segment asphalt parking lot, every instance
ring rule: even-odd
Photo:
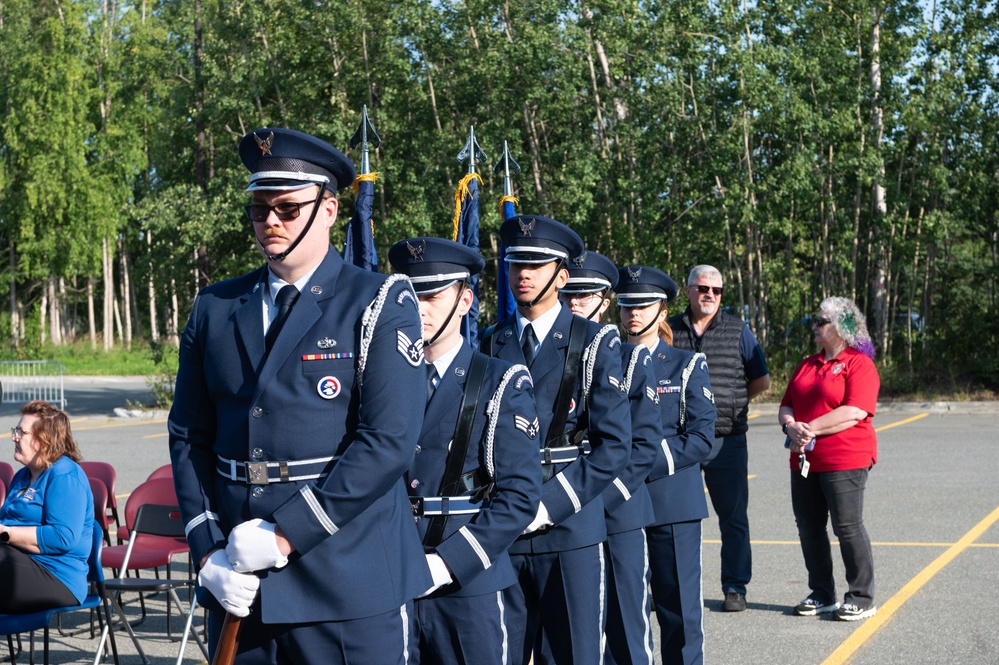
[[[754,405],[750,422],[750,519],[755,571],[748,590],[748,610],[741,613],[721,613],[718,528],[713,516],[703,523],[703,548],[706,660],[707,664],[836,663],[999,663],[999,643],[994,624],[999,611],[999,502],[999,437],[996,433],[999,404],[951,404],[882,406],[874,422],[879,436],[879,463],[871,473],[866,495],[865,517],[875,552],[878,615],[863,622],[851,623],[791,615],[790,608],[809,592],[790,505],[788,461],[776,421],[776,405]],[[112,462],[119,471],[116,493],[121,501],[158,466],[169,463],[164,413],[138,420],[109,417],[114,406],[125,406],[125,391],[144,391],[140,383],[108,388],[98,382],[86,385],[86,410],[67,385],[74,430],[86,458]],[[176,661],[178,643],[163,639],[162,600],[151,600],[152,617],[136,630],[151,661],[158,665]],[[51,663],[93,662],[96,643],[87,634],[66,639],[53,628]],[[123,665],[142,662],[126,634],[117,637]],[[183,662],[191,664],[205,661],[196,645],[188,645]],[[0,408],[0,417],[16,424],[17,409],[8,404]],[[841,561],[834,550],[840,594],[845,590]],[[11,445],[0,451],[0,459],[13,463]],[[66,622],[73,626],[85,617],[85,612]],[[174,631],[182,628],[174,615]],[[134,603],[127,611],[139,612]]]

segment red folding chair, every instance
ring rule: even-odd
[[[146,534],[142,540],[136,542],[129,556],[126,569],[121,571],[123,577],[129,571],[135,571],[138,578],[142,569],[153,569],[157,579],[159,578],[158,567],[166,567],[166,580],[171,578],[170,564],[176,556],[188,553],[189,549],[186,538]],[[125,505],[125,525],[131,535],[139,507],[144,504],[177,505],[178,501],[172,478],[157,478],[152,480],[148,480],[137,487],[128,498]],[[125,543],[106,548],[102,556],[104,565],[117,571],[122,568],[128,547]],[[139,597],[142,608],[142,621],[145,617],[145,604],[141,593]],[[170,604],[167,608],[169,618]]]
[[[0,482],[4,487],[5,490],[9,490],[10,484],[14,475],[14,470],[11,464],[6,462],[0,461]]]
[[[114,524],[116,534],[121,525],[117,501],[115,493],[116,477],[116,471],[110,463],[95,461],[84,461],[79,464],[88,477],[102,482],[107,489],[108,501],[107,509],[103,512],[95,515],[95,519],[102,521],[102,526],[106,535]],[[111,545],[110,540],[107,545]]]
[[[147,480],[151,480],[159,478],[173,478],[173,472],[171,463],[160,467],[155,470],[148,476]]]

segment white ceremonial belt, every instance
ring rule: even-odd
[[[230,480],[251,485],[262,485],[312,480],[321,478],[328,474],[327,468],[332,461],[338,460],[339,456],[316,458],[303,460],[254,462],[228,459],[222,456],[217,456],[216,471],[222,476]]]

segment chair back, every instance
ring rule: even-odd
[[[125,507],[125,521],[130,533],[134,528],[135,520],[140,506],[148,503],[177,506],[178,502],[173,477],[161,477],[145,481],[135,489],[127,499]],[[182,530],[181,536],[185,535]]]
[[[7,493],[6,486],[2,483],[0,483],[0,506],[2,506],[5,500],[6,496],[6,491]]]
[[[101,531],[105,542],[110,545],[110,536],[106,519],[105,518],[108,507],[108,491],[106,485],[100,480],[92,477],[88,477],[89,484],[94,498],[94,515],[95,523]]]
[[[95,527],[93,531],[92,549],[88,559],[88,582],[95,583],[101,585],[105,582],[105,578],[101,560],[102,551],[104,543],[105,533],[101,527],[99,522],[95,519]]]
[[[113,466],[107,462],[93,461],[81,461],[79,464],[89,478],[94,478],[103,482],[107,488],[109,499],[109,507],[117,511],[117,500],[115,495],[116,477],[116,472]]]
[[[148,476],[147,480],[151,480],[159,478],[173,478],[173,472],[171,463],[157,468]]]
[[[0,483],[5,487],[3,488],[8,491],[15,472],[12,465],[4,461],[0,461]]]

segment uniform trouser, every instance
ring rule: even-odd
[[[717,438],[715,445],[720,451],[703,469],[705,483],[708,489],[713,508],[718,517],[721,539],[721,585],[723,593],[734,592],[745,594],[752,575],[752,563],[748,514],[749,487],[748,482],[748,458],[747,439],[744,433]]]
[[[863,499],[869,469],[857,469],[848,471],[812,472],[804,479],[798,471],[791,470],[791,498],[812,597],[827,604],[837,600],[830,543],[826,527],[828,519],[832,522],[833,531],[839,540],[849,590],[845,595],[845,602],[867,609],[873,606],[874,582],[873,555],[870,540],[863,521]]]
[[[414,640],[418,646],[410,665],[505,665],[511,661],[505,622],[505,605],[502,590],[495,593],[464,597],[444,596],[437,598],[428,598],[415,601],[415,631]]]
[[[609,535],[605,544],[607,564],[607,618],[606,622],[604,660],[605,665],[618,664],[622,665],[647,663],[651,665],[654,661],[654,648],[650,620],[650,600],[649,587],[650,575],[649,560],[644,528]]]
[[[0,614],[24,614],[58,607],[79,605],[79,601],[62,582],[46,569],[33,560],[28,554],[13,546],[0,543]]]
[[[409,602],[398,609],[376,616],[359,619],[301,624],[262,624],[259,619],[259,597],[250,615],[242,620],[235,665],[402,665],[410,662],[412,652],[413,602]],[[223,612],[209,611],[209,651],[214,656],[224,617]],[[321,591],[317,590],[315,597],[303,598],[303,602],[322,603]]]
[[[511,662],[529,663],[534,650],[534,665],[547,665],[554,663],[569,665],[599,665],[601,658],[601,645],[605,624],[605,565],[602,543],[573,550],[551,553],[511,554],[511,559],[518,576],[518,582],[504,591],[511,648]]]
[[[653,602],[660,628],[661,660],[665,664],[698,665],[703,663],[704,638],[702,620],[703,597],[701,590],[701,521],[694,521],[652,526],[646,528],[650,561]]]

